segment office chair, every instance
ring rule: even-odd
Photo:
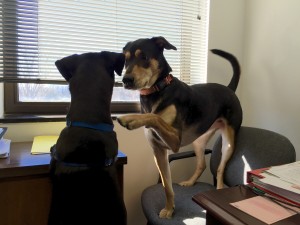
[[[234,152],[225,169],[224,180],[225,185],[229,187],[235,186],[241,184],[246,184],[246,171],[250,170],[295,162],[296,156],[294,147],[290,141],[284,136],[275,132],[263,129],[243,126],[240,129],[236,137],[236,144]],[[211,151],[207,148],[206,153],[211,153],[210,162],[210,170],[213,176],[214,181],[214,185],[202,182],[196,182],[194,186],[190,187],[181,187],[180,185],[173,183],[175,195],[175,210],[171,219],[161,219],[158,215],[160,211],[164,206],[165,202],[165,195],[161,182],[146,188],[142,193],[141,202],[144,214],[147,220],[147,225],[196,225],[205,224],[205,219],[206,215],[204,210],[192,200],[192,196],[200,192],[215,189],[217,169],[221,156],[221,137],[218,137]],[[187,158],[195,156],[194,151],[188,151],[169,155],[169,162],[176,160]]]

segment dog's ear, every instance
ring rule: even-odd
[[[113,73],[114,71],[120,76],[121,76],[123,68],[124,68],[125,60],[125,56],[123,53],[119,53],[106,51],[102,51],[101,54],[103,56],[104,56],[107,68],[109,69],[109,71]]]
[[[150,40],[153,40],[159,48],[164,49],[171,50],[169,49],[177,50],[177,48],[168,42],[164,37],[160,36],[158,37],[154,37]]]
[[[79,56],[77,54],[73,54],[75,55],[68,56],[56,61],[55,64],[57,68],[61,74],[65,79],[67,81],[69,81],[72,77],[76,69],[76,68],[78,61]]]
[[[125,59],[125,55],[121,53],[115,53],[116,55],[115,54],[114,67],[114,71],[120,76],[121,76],[123,68],[124,68]]]
[[[125,49],[129,49],[127,48],[133,43],[131,42],[127,42],[127,43],[123,48],[123,53],[127,50]]]

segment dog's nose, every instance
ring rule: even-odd
[[[124,77],[122,80],[123,83],[126,84],[133,84],[134,80],[134,78],[132,77]]]
[[[134,84],[134,78],[131,76],[125,75],[122,80],[123,83],[125,88],[128,89],[129,89],[133,88]]]

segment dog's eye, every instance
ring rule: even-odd
[[[148,56],[143,53],[140,54],[140,59],[144,60],[148,60]]]

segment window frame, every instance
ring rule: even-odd
[[[55,115],[59,115],[68,113],[68,109],[70,102],[30,102],[22,102],[18,101],[18,90],[17,83],[4,83],[4,107],[5,111],[4,113],[9,115],[14,114],[32,114]],[[123,113],[136,112],[140,112],[140,102],[112,102],[111,107],[111,113]]]

